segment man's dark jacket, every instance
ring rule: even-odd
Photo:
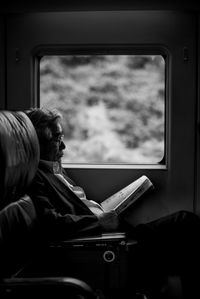
[[[36,175],[29,191],[29,194],[34,204],[40,223],[42,233],[49,238],[67,238],[73,236],[84,234],[97,234],[101,232],[102,228],[101,223],[98,219],[73,191],[55,176],[52,169],[47,165],[40,162]],[[63,173],[64,175],[71,184],[75,183]]]

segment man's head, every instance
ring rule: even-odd
[[[65,149],[65,145],[63,141],[63,133],[61,124],[61,120],[62,116],[55,110],[50,110],[37,108],[33,108],[25,112],[27,115],[29,117],[33,124],[37,133],[40,145],[40,159],[51,161],[60,161],[63,154],[63,150]]]

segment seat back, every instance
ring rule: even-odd
[[[36,219],[36,212],[33,204],[31,200],[26,194],[26,190],[31,182],[36,172],[39,160],[39,144],[35,130],[31,122],[25,113],[13,111],[0,111],[0,197],[0,276],[8,276],[18,269],[26,259],[29,253],[25,244],[28,245],[32,239],[32,232]]]
[[[0,192],[1,196],[0,201],[0,209],[12,202],[17,200],[21,196],[25,194],[27,188],[35,175],[39,160],[39,144],[35,130],[31,122],[24,112],[0,111],[0,184]]]

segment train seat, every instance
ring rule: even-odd
[[[0,195],[1,193],[0,202],[0,298],[33,298],[42,294],[48,296],[65,291],[66,298],[79,298],[96,299],[96,294],[90,286],[82,280],[71,277],[29,277],[28,279],[24,277],[17,278],[13,275],[20,270],[34,255],[34,229],[37,225],[36,211],[30,197],[26,195],[26,190],[35,175],[39,160],[39,146],[37,136],[31,122],[23,112],[9,111],[0,111]]]

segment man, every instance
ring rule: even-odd
[[[196,215],[190,212],[181,211],[149,223],[130,228],[123,220],[118,218],[115,212],[104,213],[98,203],[88,200],[83,189],[75,184],[66,174],[61,165],[61,160],[65,146],[63,139],[63,133],[61,123],[61,116],[57,112],[34,108],[27,112],[28,117],[30,118],[36,130],[40,145],[40,161],[37,173],[31,188],[29,192],[34,203],[36,211],[38,215],[41,226],[41,230],[46,238],[61,238],[74,237],[81,234],[94,234],[109,231],[115,231],[119,229],[127,229],[129,233],[138,239],[138,251],[133,253],[130,257],[130,279],[136,281],[138,285],[146,291],[154,294],[153,287],[157,288],[159,279],[167,273],[175,273],[180,274],[184,285],[185,298],[197,298],[198,292],[198,283],[199,275],[194,275],[193,267],[196,266],[197,271],[200,271],[199,262],[197,258],[200,251],[199,239],[200,225],[200,220]]]
[[[33,184],[29,192],[33,198],[38,215],[41,216],[41,220],[44,224],[44,228],[48,227],[47,233],[48,231],[52,237],[65,238],[82,234],[90,234],[99,233],[103,231],[112,231],[119,228],[119,219],[114,211],[103,213],[100,205],[96,202],[87,200],[84,190],[80,187],[76,186],[74,182],[67,176],[64,170],[61,166],[61,160],[65,146],[63,139],[63,133],[61,125],[61,115],[55,111],[47,111],[40,109],[32,109],[26,113],[31,120],[36,130],[40,145],[40,158],[39,167]]]

